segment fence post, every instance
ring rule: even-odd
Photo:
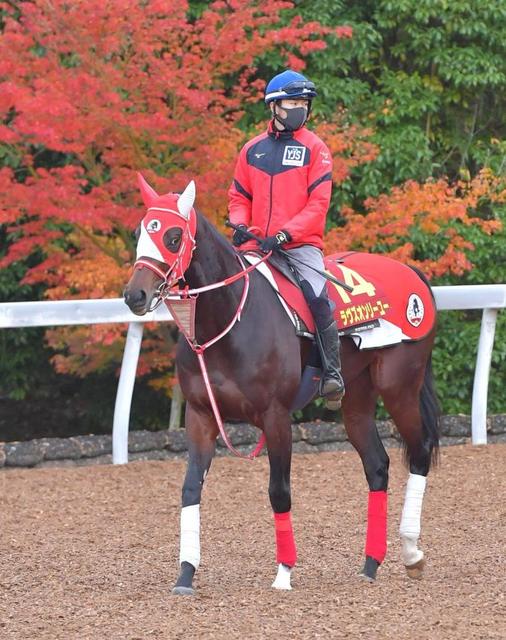
[[[475,445],[487,444],[487,409],[488,387],[492,354],[494,342],[496,324],[498,309],[484,308],[482,318],[473,388],[471,430],[472,428],[472,443]]]
[[[112,444],[112,452],[113,464],[126,464],[128,460],[128,438],[131,404],[143,332],[143,324],[139,322],[130,322],[128,328],[117,391],[114,414]]]
[[[181,388],[178,383],[173,386],[172,392],[172,396],[170,413],[169,426],[169,430],[175,430],[180,429],[182,408],[184,400],[182,393]]]

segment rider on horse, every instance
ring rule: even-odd
[[[265,89],[265,103],[269,105],[272,115],[267,131],[251,140],[242,148],[236,166],[233,182],[229,191],[229,220],[240,227],[233,234],[233,243],[237,248],[251,238],[241,231],[251,227],[259,229],[264,237],[259,249],[266,253],[281,248],[298,260],[289,263],[297,274],[306,300],[312,312],[317,329],[317,341],[324,371],[320,386],[320,395],[339,401],[344,394],[344,384],[341,373],[339,335],[326,289],[326,279],[309,267],[324,271],[322,247],[326,217],[330,201],[332,184],[332,157],[327,147],[319,137],[305,127],[311,110],[312,99],[317,95],[314,84],[301,74],[289,69],[271,79]]]

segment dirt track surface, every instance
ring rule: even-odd
[[[183,461],[139,462],[119,467],[90,467],[75,469],[4,470],[0,475],[0,639],[63,639],[130,640],[159,639],[373,638],[462,640],[506,638],[506,445],[443,448],[441,466],[430,473],[424,508],[421,540],[429,563],[423,581],[409,581],[399,561],[398,527],[406,476],[398,450],[389,450],[392,461],[389,497],[389,552],[375,584],[360,582],[355,573],[361,567],[366,513],[367,488],[358,456],[353,452],[294,456],[292,489],[294,524],[300,559],[292,577],[293,592],[277,592],[269,587],[275,575],[273,522],[267,496],[268,464],[265,456],[253,463],[231,458],[216,458],[206,483],[202,507],[202,563],[196,577],[197,597],[170,596],[177,569],[180,489],[185,467]]]

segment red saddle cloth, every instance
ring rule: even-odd
[[[357,252],[343,252],[325,257],[325,266],[327,271],[353,288],[353,292],[349,292],[329,281],[327,285],[329,296],[336,306],[334,313],[340,332],[353,334],[360,326],[365,329],[384,328],[393,325],[398,329],[399,340],[419,340],[426,336],[433,327],[436,319],[436,308],[430,290],[415,272],[406,265],[382,255]],[[314,331],[314,321],[300,289],[298,288],[276,269],[272,270],[280,294],[288,305],[298,314],[310,331]]]

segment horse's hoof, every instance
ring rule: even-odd
[[[292,590],[291,583],[291,568],[281,563],[278,567],[277,575],[275,581],[271,584],[272,588],[279,590]]]
[[[193,588],[189,587],[179,586],[177,586],[172,589],[172,595],[192,596],[195,595],[195,591]]]
[[[371,583],[375,582],[378,568],[380,564],[379,562],[370,556],[366,556],[366,559],[362,571],[358,574],[360,578],[366,581]]]
[[[406,572],[411,579],[421,579],[423,575],[425,564],[424,558],[423,558],[414,564],[409,566],[405,565]]]
[[[194,566],[190,563],[186,561],[182,561],[180,569],[180,574],[176,583],[172,591],[172,595],[195,595],[195,591],[192,587],[193,578],[196,570]]]
[[[371,583],[375,583],[376,579],[373,577],[366,575],[362,570],[358,575],[359,579],[365,582]]]

